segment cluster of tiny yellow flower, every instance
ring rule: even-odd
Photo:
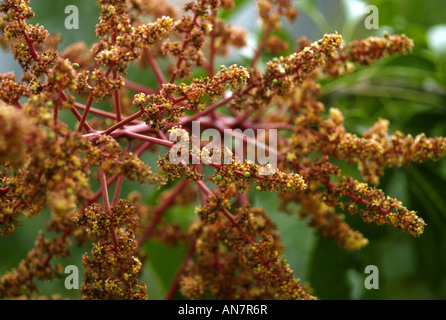
[[[410,52],[413,47],[413,41],[404,35],[394,35],[384,34],[384,37],[370,37],[364,40],[355,40],[349,43],[348,46],[343,46],[342,49],[332,55],[325,66],[327,73],[333,76],[338,76],[343,74],[352,72],[354,69],[354,63],[361,65],[368,65],[386,56]]]
[[[145,121],[155,132],[164,129],[166,125],[176,125],[180,123],[185,113],[185,110],[198,111],[202,111],[206,105],[206,99],[212,102],[219,97],[223,96],[227,88],[234,88],[245,83],[249,75],[246,69],[237,65],[233,65],[228,68],[222,66],[218,72],[211,78],[195,78],[189,86],[184,83],[177,85],[170,83],[163,84],[160,94],[151,94],[147,95],[143,93],[136,94],[133,99],[133,105],[138,108],[143,109],[143,113],[142,117]]]
[[[190,227],[194,232],[195,237],[194,246],[197,259],[188,263],[186,273],[181,283],[181,292],[188,298],[201,298],[209,292],[218,299],[312,299],[316,298],[295,277],[287,262],[283,257],[283,244],[276,226],[266,212],[261,208],[253,208],[248,205],[242,205],[235,210],[234,220],[225,218],[223,214],[217,215],[211,220],[201,220]],[[259,238],[255,243],[254,237]],[[216,201],[219,197],[213,197]]]
[[[138,222],[134,207],[126,200],[121,200],[107,212],[100,204],[95,203],[88,207],[84,211],[76,213],[73,218],[77,226],[86,230],[96,240],[91,251],[92,258],[85,253],[82,260],[85,269],[84,280],[81,289],[83,299],[106,299],[147,300],[147,289],[145,284],[138,284],[142,268],[142,263],[135,255],[136,241],[134,232]]]
[[[147,253],[143,250],[146,239],[173,246],[183,244],[191,246],[166,297],[173,298],[177,292],[188,298],[199,298],[209,294],[218,299],[314,299],[317,294],[296,279],[284,256],[283,244],[275,224],[263,209],[251,207],[248,192],[277,192],[281,210],[292,214],[290,203],[298,203],[297,217],[306,219],[321,237],[327,237],[349,250],[358,250],[369,242],[361,233],[350,228],[339,211],[360,215],[367,222],[391,225],[417,237],[424,231],[424,220],[376,188],[384,168],[441,158],[445,155],[446,139],[441,137],[406,136],[400,132],[388,133],[388,120],[380,119],[360,136],[347,132],[341,111],[335,108],[326,109],[320,101],[320,78],[339,76],[388,56],[410,52],[414,43],[405,36],[387,35],[354,41],[344,46],[340,34],[325,34],[322,39],[312,42],[305,38],[297,40],[294,52],[268,61],[264,69],[257,67],[263,52],[278,53],[289,50],[288,45],[277,33],[284,18],[291,22],[298,18],[298,13],[289,0],[256,0],[263,33],[249,67],[234,65],[215,67],[216,57],[228,54],[230,46],[241,48],[246,45],[246,32],[230,25],[218,14],[235,6],[233,0],[196,0],[185,4],[183,17],[166,1],[100,0],[100,17],[95,32],[100,39],[89,48],[85,43],[73,43],[60,53],[56,48],[62,38],[48,33],[43,26],[28,24],[26,20],[35,17],[28,0],[3,0],[0,4],[0,45],[9,47],[24,72],[20,80],[12,72],[0,76],[0,236],[12,234],[20,224],[21,216],[34,217],[47,207],[53,213],[45,228],[61,235],[50,240],[39,234],[34,247],[18,267],[0,277],[0,298],[32,298],[39,295],[35,279],[51,279],[61,272],[61,266],[51,264],[51,258],[68,256],[71,236],[80,246],[93,241],[92,253],[83,257],[85,271],[82,292],[83,299],[148,299],[147,288],[139,279]],[[278,160],[277,168],[237,158],[234,147],[208,149],[194,143],[192,125],[193,121],[224,134],[226,129],[278,128],[279,136],[276,151],[267,143],[261,146]],[[126,181],[154,184],[162,187],[157,208],[147,206],[142,195],[132,192],[122,195]],[[195,208],[196,217],[187,228],[178,222],[162,218],[169,207],[195,204],[198,199],[202,203]],[[150,88],[127,79],[128,67],[132,64],[151,69],[157,88]],[[333,160],[358,165],[364,183],[343,175]],[[150,151],[158,156],[157,173],[141,159],[141,155]],[[63,109],[78,123],[74,128],[58,114]],[[202,68],[207,76],[191,78],[195,67]],[[107,194],[114,183],[114,196],[110,202]],[[105,100],[107,109],[95,105],[98,100]],[[159,58],[171,63],[163,70]],[[100,190],[92,190],[95,181],[99,180]],[[176,152],[181,161],[170,159]],[[205,166],[212,168],[213,172],[203,170]]]
[[[16,78],[15,74],[11,73],[7,73],[0,76],[0,99],[5,102],[11,105],[15,104],[23,96],[27,96],[30,94],[30,90],[28,86],[24,85],[25,84],[15,82]]]
[[[153,173],[150,167],[141,160],[141,159],[131,152],[125,152],[118,143],[117,141],[108,135],[102,135],[95,142],[88,141],[84,141],[86,148],[84,155],[90,166],[94,166],[101,167],[106,175],[123,175],[128,181],[137,181],[142,184],[155,183],[163,183],[164,179],[158,175]]]
[[[29,117],[28,109],[17,110],[12,107],[2,104],[0,108],[0,119],[2,123],[0,157],[5,166],[1,173],[1,177],[6,187],[1,204],[2,211],[1,220],[1,234],[10,234],[18,223],[16,219],[20,213],[29,217],[38,215],[47,204],[56,216],[65,216],[76,209],[79,201],[78,197],[83,194],[88,186],[89,167],[84,158],[81,157],[82,147],[80,135],[70,132],[61,137],[56,137],[56,133],[50,129],[47,133],[36,123],[35,118]]]

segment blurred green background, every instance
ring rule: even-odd
[[[381,117],[391,120],[391,131],[399,130],[414,135],[424,132],[428,136],[446,136],[446,2],[431,0],[383,0],[379,1],[339,0],[299,0],[295,2],[301,14],[297,22],[290,24],[285,23],[279,34],[287,39],[293,49],[295,40],[304,35],[312,41],[320,38],[323,34],[338,31],[347,42],[353,39],[379,35],[386,31],[392,34],[404,33],[415,41],[413,54],[386,59],[341,78],[322,80],[323,101],[327,107],[337,107],[343,111],[347,129],[359,134]],[[446,299],[446,159],[435,163],[413,164],[403,168],[388,169],[379,186],[390,196],[398,198],[409,208],[417,211],[427,223],[424,234],[418,239],[392,228],[366,224],[356,216],[346,216],[347,222],[371,241],[364,249],[356,252],[347,252],[329,240],[321,239],[302,221],[279,212],[275,194],[255,193],[250,194],[253,204],[263,206],[278,224],[286,246],[286,256],[298,278],[311,284],[320,299]],[[51,33],[63,34],[62,49],[74,41],[83,40],[90,44],[96,39],[94,29],[99,11],[90,0],[48,0],[42,1],[30,0],[37,16],[31,22],[43,24]],[[148,255],[142,280],[148,284],[150,299],[163,299],[187,248],[167,248],[157,243],[150,242],[145,245]],[[45,212],[40,216],[27,221],[11,236],[0,238],[0,273],[4,273],[17,265],[31,248],[39,230],[44,230],[44,223],[50,212]],[[238,0],[236,10],[222,14],[235,25],[244,27],[250,31],[248,48],[234,52],[227,58],[216,63],[247,63],[260,36],[255,8],[252,0]],[[65,290],[63,277],[52,282],[41,282],[43,294],[58,294],[64,298],[76,299],[80,297],[80,290]],[[77,5],[80,13],[80,30],[68,30],[64,29],[65,7],[71,4]],[[379,8],[379,30],[369,30],[364,27],[365,14],[364,9],[369,3]],[[145,202],[155,206],[160,191],[153,187],[125,184],[124,192],[136,189],[142,192]],[[366,265],[376,265],[379,270],[379,290],[367,290],[364,286]],[[183,208],[174,208],[168,211],[167,219],[182,220],[185,224],[193,217],[193,205]],[[151,72],[131,67],[129,75],[131,80],[148,85],[154,84]],[[78,266],[82,274],[81,257],[90,247],[77,248],[73,245],[73,255],[68,259],[55,261],[65,266],[72,264]],[[20,74],[17,64],[5,52],[0,50],[0,73],[12,70]],[[357,168],[342,166],[343,172],[358,177]],[[272,57],[266,53],[261,59],[263,63]],[[144,160],[153,163],[153,157],[145,156]]]

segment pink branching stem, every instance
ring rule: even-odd
[[[263,52],[267,42],[269,35],[271,31],[271,27],[267,27],[262,36],[260,43],[258,47],[255,51],[254,56],[251,62],[251,68],[255,67],[259,59],[262,52]]]
[[[121,106],[120,99],[119,90],[117,87],[113,92],[113,98],[116,114],[116,121],[119,123],[121,120]],[[118,77],[118,73],[117,66],[118,61],[115,60],[110,66],[112,68],[112,72],[113,80],[117,81]],[[117,33],[115,28],[113,28],[112,39],[112,45],[116,44]]]
[[[139,134],[153,132],[153,130],[145,123],[138,120],[134,120],[129,123],[132,126],[128,126],[124,129],[122,128],[111,133],[111,137],[118,138],[126,135],[126,132],[141,133]],[[210,117],[202,116],[199,121],[202,128],[214,128],[215,122]],[[184,117],[181,123],[180,123],[184,128],[189,127],[192,121],[188,117]],[[84,135],[85,137],[90,136],[93,140],[100,137],[95,133]],[[172,128],[174,124],[166,124],[163,130],[165,132]],[[224,119],[222,116],[220,120]],[[228,120],[224,122],[229,122]]]
[[[196,183],[200,190],[207,196],[208,196],[212,195],[212,191],[205,185],[203,181],[199,180],[197,181],[196,182]]]
[[[138,156],[139,156],[147,150],[152,144],[152,142],[147,141],[145,142],[135,151],[135,155]]]
[[[95,114],[108,118],[112,119],[116,119],[116,114],[95,108],[91,107],[90,108],[89,112],[93,114]],[[86,106],[77,102],[75,102],[74,105],[77,109],[85,110]],[[129,123],[132,124],[139,124],[142,122],[133,120]]]
[[[112,206],[114,206],[118,203],[119,197],[120,191],[121,193],[122,184],[124,180],[124,176],[122,175],[120,175],[118,179],[118,182],[116,182],[116,186],[114,196],[113,194]]]
[[[181,277],[189,262],[192,259],[196,249],[196,239],[194,239],[180,266],[172,283],[166,296],[165,300],[172,300],[174,297],[178,289],[180,283]]]
[[[254,245],[255,245],[255,243],[241,228],[237,223],[237,222],[234,216],[225,208],[220,208],[223,214],[229,219],[231,223],[239,232],[246,240],[249,244]],[[208,189],[208,188],[204,183],[203,181],[199,180],[195,181],[199,188],[205,193],[209,196],[212,195],[212,191]]]
[[[229,130],[225,132],[237,139],[244,141],[247,143],[251,144],[263,150],[267,151],[270,155],[274,155],[279,160],[283,158],[283,155],[278,153],[277,151],[262,143],[260,143],[254,138],[247,136],[240,132],[232,130]],[[219,130],[224,130],[224,128],[220,127]]]
[[[107,182],[106,177],[101,166],[99,166],[99,175],[103,200],[105,213],[107,216],[110,211],[110,205],[108,193]],[[110,227],[110,232],[112,236],[114,247],[114,251],[117,251],[118,245],[118,240],[114,229]]]
[[[283,122],[273,123],[259,123],[245,122],[244,124],[247,128],[258,129],[282,129],[295,131],[295,127],[292,125],[288,123]]]
[[[9,193],[10,187],[6,187],[4,188],[0,188],[0,196],[1,196],[7,193],[8,191]]]
[[[120,102],[119,89],[115,89],[113,93],[114,103],[114,104],[116,111],[116,118],[117,122],[120,122],[121,120],[121,106]],[[113,77],[115,81],[117,78],[117,70],[115,66],[113,69]]]
[[[120,193],[122,186],[124,178],[124,176],[123,175],[119,175],[115,190],[114,196],[112,202],[112,206],[115,206],[117,203],[119,199]]]
[[[73,107],[70,109],[73,114],[77,119],[79,121],[81,121],[82,117],[75,107]],[[83,128],[87,130],[86,131],[90,133],[95,131],[84,119]]]
[[[173,98],[172,103],[174,105],[179,103],[187,99],[188,98],[187,95],[182,96],[184,97],[177,98]]]
[[[17,109],[23,109],[23,107],[21,103],[17,101],[16,100],[13,104],[16,108]]]
[[[95,194],[93,197],[87,199],[88,203],[90,204],[98,201],[102,194],[102,190],[100,188]],[[120,175],[116,174],[107,180],[107,187],[110,187],[116,180],[119,176]]]
[[[249,198],[247,192],[243,192],[245,193],[239,193],[238,199],[237,199],[239,204],[241,205],[248,204],[249,202]]]
[[[183,118],[179,125],[183,126],[183,127],[188,125],[192,122],[199,119],[201,124],[206,124],[204,123],[212,124],[215,122],[211,119],[206,120],[203,117],[232,100],[235,96],[231,96],[223,99],[211,105],[206,109],[191,116]],[[135,119],[131,119],[130,123],[135,125],[132,127],[128,127],[125,131],[121,132],[117,135],[111,135],[116,138],[123,135],[140,139],[146,140],[151,139],[140,135],[134,135],[138,132],[151,132],[150,128],[142,122]],[[98,114],[107,117],[112,118],[116,117],[112,114],[101,110],[90,108],[90,112]],[[255,86],[252,85],[244,89],[242,93],[248,92],[250,90]],[[81,109],[86,109],[86,106],[76,103],[75,106]],[[107,128],[111,132],[122,126],[117,124],[113,128],[113,130]],[[173,126],[168,124],[164,130],[170,129]],[[181,98],[177,98],[176,104],[180,102]],[[90,129],[90,132],[95,130]]]
[[[121,174],[118,179],[115,189],[114,196],[112,202],[112,206],[114,206],[117,204],[122,186],[124,178],[125,177]],[[131,148],[132,142],[133,141],[129,140],[127,145],[124,151],[124,156]]]
[[[196,240],[194,240],[190,247],[188,252],[185,257],[168,292],[166,300],[174,299],[173,298],[178,289],[182,273],[195,252]],[[236,218],[225,208],[220,208],[222,213],[228,218],[231,223],[250,245],[257,245],[242,229],[238,224]],[[199,188],[203,195],[207,197],[213,194],[211,190],[207,187],[203,181],[199,180],[195,182]],[[268,268],[270,268],[267,260],[263,258],[262,259],[263,264]],[[162,131],[157,133],[164,139],[166,139],[166,137]],[[218,167],[223,166],[215,164]],[[184,166],[187,164],[180,163]],[[243,174],[241,171],[239,174]],[[263,178],[262,176],[258,178]],[[218,259],[216,261],[218,264]]]
[[[124,131],[124,135],[130,138],[133,138],[151,142],[170,148],[174,145],[174,143],[167,140],[157,138],[140,134],[135,133],[128,131]]]
[[[161,139],[166,140],[167,142],[168,138],[167,137],[163,131],[158,131],[157,133]],[[172,145],[173,147],[173,144]]]
[[[263,117],[266,110],[266,108],[260,108],[262,109],[258,109],[255,111],[255,115],[253,118],[251,113],[251,116],[254,122],[260,122]]]
[[[149,225],[145,229],[137,245],[136,250],[138,250],[142,246],[145,241],[152,233],[156,225],[160,222],[163,215],[169,207],[173,205],[175,199],[183,189],[187,186],[188,182],[186,179],[184,179],[176,185],[170,192],[168,196],[164,199],[161,205],[157,207],[154,211],[154,216]]]
[[[100,190],[91,198],[87,200],[87,202],[84,206],[83,210],[89,206],[90,205],[98,201],[102,194],[102,185]],[[61,237],[58,241],[60,243],[64,243],[67,237],[71,234],[72,230],[69,228],[65,228],[63,233]],[[48,265],[51,260],[53,256],[53,253],[49,253],[45,258],[46,259],[42,262],[42,266],[45,267]],[[119,175],[114,175],[112,178],[107,181],[107,186],[111,185],[118,176]],[[16,205],[18,206],[23,201],[21,200],[20,199]],[[30,272],[29,278],[32,278],[33,275]]]
[[[167,82],[166,81],[162,72],[158,65],[157,61],[156,61],[151,52],[150,52],[148,48],[145,52],[146,52],[147,61],[148,61],[155,75],[157,82],[159,88],[161,89],[163,84]]]
[[[79,121],[81,121],[82,117],[76,108],[73,106],[70,110],[77,119]],[[88,133],[96,131],[91,127],[91,125],[90,127],[86,121],[84,121],[83,127]],[[61,90],[58,90],[58,93],[62,99],[62,100],[67,101],[68,99],[68,98],[65,93]]]
[[[370,204],[370,202],[369,201],[359,197],[350,192],[344,191],[343,194],[348,197],[355,203],[361,203],[368,207]],[[326,186],[327,189],[331,190],[335,189],[335,185],[334,185],[328,180],[322,180],[324,181],[320,181]],[[392,213],[391,210],[387,210],[381,207],[376,208],[383,214],[387,215]]]
[[[23,33],[28,47],[32,56],[37,62],[41,62],[39,55],[34,46],[34,39],[30,38],[29,34],[27,32],[25,27],[25,23],[23,19],[19,19],[19,22],[23,28]],[[67,102],[68,98],[65,93],[61,90],[58,90],[58,93],[63,100]],[[79,113],[75,108],[71,108],[72,113],[73,113],[78,120],[82,119],[81,118]],[[89,132],[94,131],[89,125],[85,123],[85,129]],[[48,72],[46,70],[44,75],[48,76]]]
[[[248,109],[246,109],[243,113],[236,116],[235,119],[232,119],[234,125],[237,125],[245,123],[246,121],[252,113],[252,110]]]
[[[30,37],[26,31],[25,28],[25,26],[23,26],[23,30],[25,38],[26,41],[29,49],[32,56],[36,61],[40,61],[40,58],[33,44],[34,42],[34,40],[30,38]],[[25,25],[24,20],[20,19],[20,23]]]
[[[178,290],[179,285],[180,283],[181,277],[189,262],[192,259],[196,249],[196,238],[194,238],[185,257],[182,262],[169,289],[169,290],[165,299],[168,300],[172,300]],[[200,189],[200,194],[202,198],[203,205],[206,201],[206,192],[201,191]]]
[[[186,57],[184,56],[184,52],[187,46],[190,41],[190,34],[192,30],[196,24],[198,18],[198,14],[196,13],[195,12],[194,16],[190,29],[187,30],[186,34],[185,39],[182,46],[181,53],[179,57],[173,73],[170,79],[169,83],[174,83],[175,80],[177,75],[177,71],[179,68],[182,62]]]
[[[256,244],[241,228],[237,223],[236,219],[235,218],[226,208],[222,208],[222,211],[225,216],[229,219],[233,226],[234,226],[250,245],[256,245]]]
[[[78,132],[81,132],[84,127],[85,122],[91,106],[93,102],[94,98],[93,94],[91,93],[89,97],[83,114],[78,127]],[[77,109],[73,108],[71,109],[75,110]]]
[[[192,258],[195,252],[196,246],[196,239],[194,239],[183,261],[178,270],[166,297],[166,300],[170,300],[173,299],[178,289],[180,283],[181,277],[187,265]],[[223,214],[230,220],[232,224],[247,241],[247,242],[255,246],[255,242],[241,229],[236,220],[234,216],[226,209],[222,208]],[[207,196],[212,195],[212,191],[208,189],[206,185],[201,180],[195,181],[199,188],[202,193]],[[216,251],[215,256],[217,267],[218,269],[220,266],[218,260],[218,254]],[[267,265],[266,260],[263,264]]]
[[[139,111],[131,116],[128,117],[119,121],[119,122],[102,132],[102,134],[109,134],[117,129],[118,129],[128,123],[129,123],[138,118],[142,115],[144,111],[142,110]]]
[[[201,200],[202,203],[205,204],[207,200],[207,195],[205,191],[204,193],[204,191],[200,189],[199,192]],[[200,164],[196,165],[195,166],[197,170],[197,172],[202,173],[202,165]]]
[[[150,142],[146,142],[140,146],[135,153],[136,156],[139,156],[149,148],[152,143]],[[99,199],[102,194],[102,190],[100,188],[93,197],[88,199],[88,205],[95,202]],[[107,180],[107,187],[109,187],[118,179],[119,175],[120,174],[116,174]]]
[[[215,24],[216,14],[216,10],[212,10],[212,18],[213,26],[212,30],[210,34],[210,49],[209,60],[208,71],[209,77],[212,77],[214,74],[216,52],[215,47]]]
[[[235,97],[233,96],[229,96],[213,104],[204,110],[193,115],[185,119],[181,122],[181,125],[185,125],[200,118],[201,117],[210,113],[214,110],[224,105],[230,101]]]
[[[101,166],[99,166],[99,174],[101,189],[102,196],[103,198],[104,208],[107,213],[110,211],[110,205],[108,193],[107,182],[105,174]]]

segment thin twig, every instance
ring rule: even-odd
[[[149,63],[151,67],[154,72],[155,76],[157,80],[158,87],[161,89],[164,83],[166,83],[166,81],[162,72],[157,62],[149,50],[148,48],[145,52],[146,52],[146,56]]]
[[[84,127],[84,124],[86,120],[87,116],[89,112],[89,110],[93,102],[94,98],[93,94],[91,93],[89,97],[83,114],[78,127],[78,132],[81,132]],[[73,108],[72,108],[72,109],[76,110]]]
[[[123,119],[114,125],[102,132],[103,135],[109,134],[114,131],[118,129],[126,124],[131,122],[134,120],[135,120],[141,116],[144,112],[145,111],[141,110],[131,116],[127,117],[128,118]]]
[[[114,103],[114,104],[116,111],[116,118],[117,122],[120,122],[121,120],[121,107],[120,102],[119,89],[115,89],[113,93]],[[117,71],[115,66],[113,69],[113,79],[116,80],[117,78]]]
[[[106,177],[101,166],[99,166],[99,175],[101,187],[101,191],[103,199],[104,208],[106,216],[107,216],[110,211],[110,205],[108,192],[107,183]],[[114,245],[114,251],[117,251],[118,246],[119,246],[117,237],[115,232],[113,228],[111,226],[110,230],[110,234],[111,233]]]
[[[145,229],[139,241],[135,250],[138,250],[149,236],[150,236],[156,225],[160,222],[163,215],[169,207],[173,205],[175,199],[182,190],[187,186],[188,182],[186,179],[184,179],[176,185],[170,192],[168,196],[164,199],[160,206],[154,210],[154,216],[149,225]]]

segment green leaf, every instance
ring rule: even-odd
[[[350,299],[350,290],[346,272],[346,267],[348,264],[348,256],[347,252],[332,241],[324,238],[320,238],[314,251],[311,263],[309,279],[312,287],[315,291],[317,297],[324,300],[331,299]]]

